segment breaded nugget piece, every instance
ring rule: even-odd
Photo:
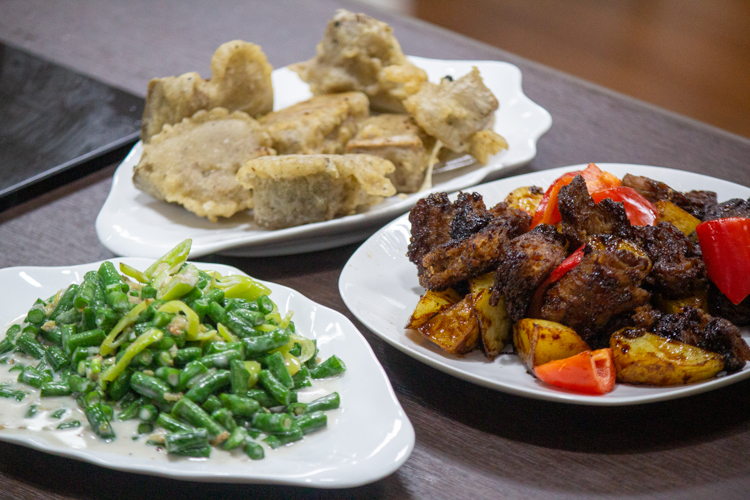
[[[263,157],[246,162],[237,175],[242,185],[253,190],[254,204],[254,217],[257,224],[269,228],[281,228],[328,220],[353,213],[359,209],[371,206],[396,193],[392,184],[385,176],[396,168],[390,161],[370,155],[287,155],[274,157]]]
[[[152,79],[149,85],[143,117],[141,137],[144,143],[149,142],[152,136],[160,132],[164,124],[175,124],[201,110],[207,110],[217,107],[222,107],[232,111],[243,111],[253,117],[271,112],[273,105],[273,92],[271,80],[272,67],[259,46],[251,43],[235,40],[221,45],[212,57],[211,66],[212,76],[210,80],[203,80],[198,73],[192,72],[177,76]]]
[[[347,142],[356,134],[359,120],[366,118],[369,114],[369,100],[363,92],[348,92],[339,94],[316,96],[308,100],[269,114],[261,118],[260,122],[268,131],[279,154],[334,154],[343,153]]]
[[[363,14],[356,14],[340,8],[329,23],[322,41],[318,44],[315,57],[305,62],[294,64],[289,67],[299,74],[300,78],[309,84],[313,94],[318,95],[356,90],[366,92],[373,108],[395,111],[403,111],[402,101],[409,95],[415,93],[427,79],[426,73],[407,60],[389,25]]]
[[[361,123],[357,136],[347,144],[346,152],[356,154],[370,154],[384,158],[392,162],[395,166],[395,171],[387,176],[398,192],[411,193],[415,192],[420,188],[429,162],[430,152],[434,143],[434,139],[426,134],[416,123],[411,116],[399,114],[384,114],[371,117]]]
[[[404,102],[406,108],[414,117],[416,121],[426,132],[439,140],[449,149],[456,152],[469,152],[472,147],[472,135],[489,127],[493,123],[494,111],[498,109],[499,103],[492,93],[484,84],[477,68],[475,66],[471,72],[454,81],[447,78],[442,79],[439,85],[428,82],[423,84],[419,92],[407,98]]]
[[[270,138],[257,121],[242,112],[229,113],[226,109],[216,108],[210,111],[200,111],[176,125],[165,125],[161,133],[155,135],[150,143],[144,145],[143,156],[134,171],[133,181],[136,187],[158,199],[178,203],[197,215],[216,223],[218,217],[229,217],[237,212],[253,206],[251,193],[237,181],[236,174],[245,161],[265,155],[274,154]]]

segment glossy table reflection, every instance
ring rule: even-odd
[[[335,491],[269,486],[198,484],[120,473],[6,444],[0,444],[0,489],[7,498],[386,498],[746,498],[750,489],[750,384],[746,382],[706,394],[670,402],[618,408],[589,408],[530,400],[478,387],[434,370],[392,348],[355,322],[373,347],[416,430],[416,449],[403,467],[382,481],[351,490]],[[238,37],[261,44],[275,68],[310,57],[336,7],[367,12],[391,24],[406,53],[436,58],[505,60],[517,65],[523,72],[525,93],[553,114],[553,128],[540,140],[538,156],[519,173],[594,161],[644,164],[689,170],[750,186],[750,141],[654,108],[509,54],[417,21],[378,12],[360,4],[327,0],[217,3],[199,0],[148,2],[144,0],[127,2],[83,0],[56,5],[38,0],[4,0],[0,20],[0,39],[142,96],[149,78],[197,70],[206,76],[212,51],[223,42]],[[93,223],[110,187],[113,167],[0,214],[0,266],[76,264],[112,257],[97,240]],[[247,259],[213,255],[200,260],[231,264],[257,277],[287,285],[351,318],[337,291],[338,276],[356,244],[329,251],[275,258]]]

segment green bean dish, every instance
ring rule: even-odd
[[[316,342],[297,333],[290,311],[283,314],[269,297],[269,288],[247,276],[235,275],[223,276],[214,271],[203,271],[187,261],[191,240],[185,240],[142,272],[121,262],[119,270],[110,262],[104,262],[97,271],[86,272],[81,282],[72,284],[46,300],[37,299],[21,322],[14,323],[0,342],[0,363],[12,364],[11,371],[18,371],[17,383],[0,383],[0,396],[22,402],[29,393],[26,386],[40,390],[41,398],[65,396],[73,397],[85,416],[85,422],[69,418],[70,410],[62,408],[50,414],[59,430],[88,426],[102,441],[144,437],[145,441],[174,456],[209,457],[215,447],[225,451],[240,450],[253,460],[264,458],[264,447],[279,448],[327,426],[327,411],[340,407],[340,396],[336,391],[306,403],[298,402],[297,389],[313,386],[313,380],[339,376],[347,368],[335,354],[320,362]],[[136,436],[117,436],[112,422],[131,420],[137,423]],[[36,418],[39,404],[29,404],[24,418]]]

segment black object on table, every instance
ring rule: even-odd
[[[140,98],[39,58],[29,53],[0,43],[0,211],[121,160],[139,137],[144,101]]]

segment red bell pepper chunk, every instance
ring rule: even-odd
[[[569,256],[549,274],[547,278],[537,287],[531,301],[529,309],[530,314],[537,316],[540,311],[544,294],[551,285],[558,281],[568,272],[574,268],[580,263],[584,256],[584,244],[573,253]]]
[[[617,202],[622,202],[628,218],[633,225],[646,226],[655,224],[658,216],[658,212],[655,206],[633,188],[622,186],[602,190],[591,194],[595,204],[606,198],[609,198]]]
[[[613,187],[620,186],[621,182],[618,178],[609,172],[605,172],[598,168],[595,164],[591,163],[582,171],[577,171],[567,172],[553,182],[544,195],[538,206],[531,223],[532,228],[539,224],[554,224],[560,221],[561,217],[558,207],[558,193],[563,186],[570,184],[577,175],[581,175],[585,179],[588,191],[591,193]]]
[[[571,357],[546,363],[534,368],[534,374],[543,381],[555,386],[579,392],[598,395],[607,393],[613,390],[616,378],[616,373],[611,349],[606,348],[593,351],[585,351]]]
[[[698,238],[708,276],[721,292],[735,305],[743,301],[750,293],[750,218],[731,217],[702,222],[695,229]]]

